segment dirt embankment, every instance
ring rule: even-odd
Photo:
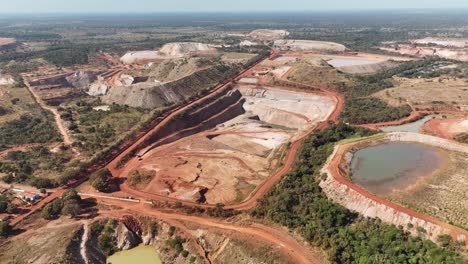
[[[421,131],[427,134],[449,139],[451,139],[459,135],[464,133],[468,133],[468,116],[458,118],[438,119],[434,119],[427,122],[422,126]]]
[[[222,64],[204,69],[179,79],[167,83],[145,82],[128,86],[118,87],[109,90],[107,94],[101,98],[105,104],[110,104],[114,103],[134,107],[139,107],[147,109],[152,109],[190,99],[197,94],[217,84],[236,69],[236,67]]]
[[[425,228],[425,234],[426,238],[436,241],[438,236],[444,234],[448,234],[458,241],[467,241],[468,237],[468,232],[462,229],[448,224],[423,214],[417,212],[372,194],[350,182],[344,176],[345,172],[341,169],[340,164],[352,143],[350,144],[337,146],[322,170],[323,172],[328,174],[327,180],[321,182],[320,185],[328,196],[336,202],[367,217],[378,218],[387,223],[393,224],[397,226],[401,226],[414,234],[418,234],[417,227]],[[463,145],[435,137],[413,133],[397,132],[388,135],[387,137],[390,141],[417,142],[431,145],[454,151],[468,153],[468,146]],[[408,224],[411,224],[415,228],[410,228]]]

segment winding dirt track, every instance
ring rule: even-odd
[[[54,116],[55,122],[63,138],[63,143],[66,145],[71,145],[73,142],[69,134],[67,129],[65,127],[58,111],[56,108],[49,106],[45,103],[27,81],[24,81],[25,84],[30,92],[33,96],[37,102],[42,108],[47,110],[51,112]]]

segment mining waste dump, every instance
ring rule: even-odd
[[[137,172],[152,176],[150,182],[130,187],[144,192],[167,196],[189,201],[198,202],[231,204],[245,200],[254,189],[271,175],[281,166],[281,161],[288,151],[288,143],[306,134],[319,122],[325,120],[333,111],[336,104],[335,99],[322,94],[286,89],[245,85],[239,85],[219,98],[190,111],[184,116],[176,119],[155,134],[150,145],[138,153],[141,160],[129,162],[122,171],[123,175],[131,176]]]
[[[361,149],[355,153],[351,162],[351,176],[353,181],[367,190],[375,194],[384,196],[389,194],[395,190],[402,190],[415,184],[423,177],[432,175],[444,164],[444,160],[441,154],[441,150],[425,145],[414,143],[388,143]]]

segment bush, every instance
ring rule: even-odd
[[[107,255],[105,256],[109,256],[113,254],[119,250],[116,246],[116,242],[114,237],[113,234],[116,223],[117,222],[113,219],[109,219],[107,222],[99,232],[98,243],[99,248]],[[93,226],[93,230],[97,232],[99,225],[94,228],[94,224]]]
[[[0,223],[0,236],[5,237],[7,237],[10,233],[12,228],[11,227],[8,222],[2,221]]]
[[[22,115],[18,120],[14,120],[6,123],[0,127],[0,144],[10,145],[15,144],[45,143],[57,141],[61,141],[61,137],[57,130],[57,129],[53,123],[43,118],[34,117],[31,115]]]
[[[183,245],[183,244],[187,241],[179,236],[176,236],[176,237],[172,239],[166,240],[165,244],[170,248],[176,251],[176,255],[179,255],[184,250]],[[187,251],[187,255],[188,257],[188,253]]]
[[[9,110],[1,106],[0,107],[0,116],[5,115],[9,113]]]
[[[47,205],[42,209],[41,216],[45,219],[49,220],[58,218],[61,214],[64,215],[68,215],[72,217],[79,215],[81,208],[80,206],[81,198],[76,191],[77,190],[72,189],[64,192],[61,197],[56,199]]]
[[[153,175],[142,173],[138,171],[134,171],[130,177],[129,180],[129,184],[134,187],[140,184],[143,184],[148,183],[152,180],[153,176]]]
[[[73,201],[69,201],[65,202],[61,212],[62,215],[67,215],[73,218],[79,215],[81,210],[80,205],[77,201],[71,200]]]
[[[41,214],[41,215],[44,219],[49,220],[55,219],[59,217],[63,206],[62,200],[59,198],[55,199],[55,200],[48,204],[42,209]]]
[[[89,182],[90,181],[91,186],[92,186],[97,190],[103,192],[105,192],[109,190],[109,185],[112,175],[108,169],[107,168],[103,168],[91,175]]]

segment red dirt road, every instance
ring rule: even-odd
[[[126,202],[105,200],[101,203],[116,205],[125,209],[128,214],[135,215],[135,213],[154,217],[167,222],[182,221],[193,223],[204,227],[217,229],[225,231],[232,231],[248,237],[253,237],[271,244],[279,246],[280,250],[282,251],[294,260],[294,263],[307,264],[316,264],[323,263],[322,256],[315,255],[312,249],[303,245],[290,236],[287,232],[263,225],[254,223],[255,224],[246,224],[241,226],[230,222],[204,217],[186,215],[182,214],[162,212],[140,204],[133,205]]]

